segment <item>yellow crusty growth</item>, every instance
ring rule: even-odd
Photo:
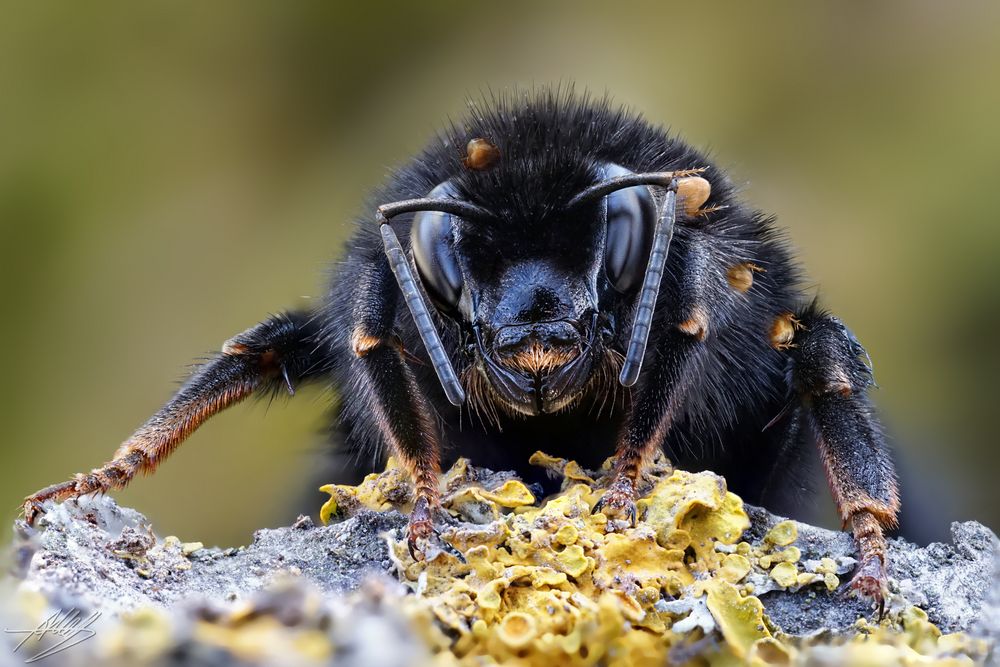
[[[713,474],[676,471],[658,457],[643,481],[644,494],[637,504],[640,518],[635,528],[591,512],[607,483],[609,464],[594,474],[573,463],[536,452],[530,461],[562,476],[562,492],[541,501],[517,478],[475,470],[462,459],[442,479],[443,506],[457,520],[453,526],[441,526],[443,538],[465,555],[465,562],[444,550],[429,545],[424,561],[412,561],[404,541],[386,538],[401,580],[415,592],[402,603],[441,664],[590,665],[598,664],[653,665],[694,661],[699,664],[792,664],[811,650],[770,624],[748,578],[770,582],[771,588],[838,587],[835,562],[825,558],[809,572],[800,566],[795,522],[776,524],[758,547],[739,540],[750,523],[740,498],[727,491],[724,480]],[[858,640],[836,648],[839,664],[865,663],[891,655],[903,664],[932,662],[947,653],[954,657],[963,636],[944,637],[916,609],[884,622],[885,628],[859,628]],[[351,515],[360,508],[409,510],[412,499],[404,472],[391,460],[386,472],[369,476],[357,487],[329,485],[322,488],[332,496],[320,511],[323,520]],[[888,630],[894,622],[902,632]]]

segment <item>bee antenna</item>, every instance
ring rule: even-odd
[[[658,186],[664,188],[668,187],[679,179],[696,176],[704,172],[704,167],[674,171],[639,173],[631,173],[602,180],[586,188],[570,199],[565,206],[566,210],[571,210],[579,206],[619,190],[640,185]]]
[[[666,198],[656,225],[652,246],[637,304],[635,317],[625,359],[619,377],[620,383],[624,386],[633,386],[638,379],[646,349],[657,297],[673,232],[676,215],[677,180],[672,178],[667,186]]]
[[[396,233],[388,223],[388,218],[404,213],[425,210],[435,210],[462,216],[467,219],[479,218],[485,215],[484,211],[473,205],[458,200],[442,199],[416,199],[397,202],[378,207],[376,215],[385,249],[390,265],[438,378],[450,403],[459,407],[465,402],[466,396],[431,318],[429,309],[418,286]]]

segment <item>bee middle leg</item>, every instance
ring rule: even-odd
[[[895,527],[900,504],[895,473],[890,452],[866,391],[874,383],[871,370],[862,360],[868,355],[852,333],[837,319],[810,306],[799,313],[793,343],[786,348],[791,360],[793,392],[797,395],[801,411],[815,437],[835,503],[845,526],[850,525],[858,548],[860,561],[850,587],[883,605],[887,574],[885,529]]]
[[[320,376],[327,366],[326,356],[315,345],[316,323],[311,312],[289,312],[273,316],[227,341],[219,354],[199,367],[168,403],[153,415],[120,446],[110,460],[87,473],[78,473],[70,479],[44,488],[25,498],[22,510],[28,525],[32,524],[48,501],[61,501],[93,493],[101,493],[124,488],[137,474],[150,473],[209,417],[251,396],[284,391],[294,393],[295,384]]]

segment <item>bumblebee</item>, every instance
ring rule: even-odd
[[[530,480],[539,472],[525,469],[529,454],[539,448],[592,465],[614,452],[614,479],[595,509],[617,520],[635,520],[637,487],[645,464],[659,447],[681,465],[712,467],[746,498],[780,510],[801,448],[817,447],[840,515],[856,538],[860,561],[850,587],[882,602],[887,569],[884,530],[895,525],[900,502],[892,459],[866,390],[874,383],[867,353],[849,329],[804,294],[800,270],[774,221],[741,201],[728,177],[703,154],[627,109],[550,91],[491,99],[471,106],[467,118],[445,129],[425,150],[393,173],[374,197],[374,215],[359,219],[325,296],[313,309],[276,314],[227,341],[219,354],[198,368],[172,399],[120,446],[108,463],[27,497],[23,510],[30,523],[49,501],[123,488],[136,474],[150,472],[208,417],[251,396],[295,391],[302,383],[323,382],[341,397],[337,423],[347,447],[396,455],[412,476],[415,502],[407,533],[412,552],[436,537],[440,468],[460,455],[480,466],[518,470]]]

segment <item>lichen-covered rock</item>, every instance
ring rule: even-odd
[[[182,664],[196,656],[200,664],[581,664],[911,664],[966,664],[986,660],[997,625],[996,536],[976,522],[953,525],[954,544],[919,548],[897,539],[890,543],[892,590],[885,619],[874,619],[870,603],[841,595],[854,562],[851,536],[792,522],[743,504],[716,474],[676,471],[659,459],[643,481],[638,523],[634,527],[591,512],[606,487],[608,468],[589,472],[572,463],[537,453],[531,461],[563,477],[562,492],[543,500],[509,473],[492,473],[460,461],[441,480],[446,519],[439,523],[443,539],[463,555],[431,543],[416,562],[406,547],[403,530],[412,495],[405,475],[393,464],[356,487],[331,485],[320,517],[335,524],[316,526],[304,516],[291,527],[258,531],[248,547],[222,550],[155,536],[142,516],[101,497],[50,508],[36,531],[22,527],[16,546],[20,576],[3,611],[6,627],[33,627],[58,608],[100,612],[94,639],[45,659],[79,663]]]

